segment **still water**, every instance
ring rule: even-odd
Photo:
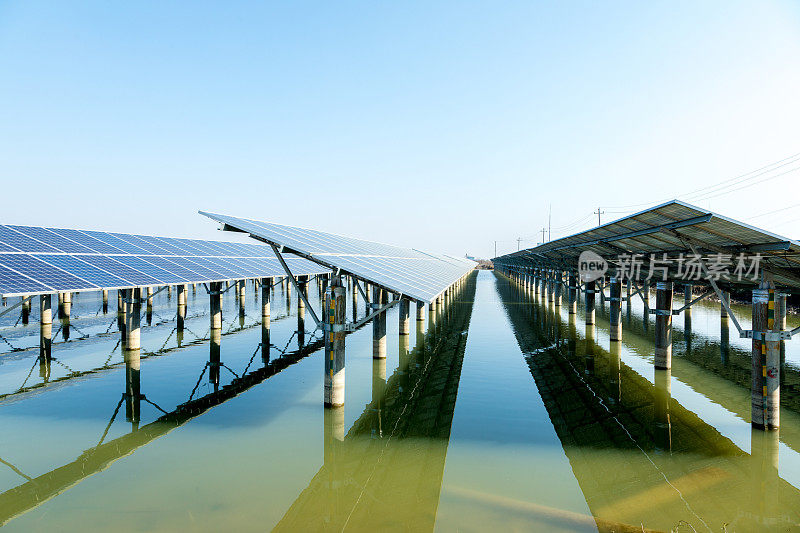
[[[388,312],[388,359],[373,360],[371,327],[367,325],[346,337],[346,407],[329,411],[322,408],[323,364],[320,337],[308,313],[298,314],[296,295],[282,286],[274,288],[269,336],[264,337],[255,293],[249,284],[240,316],[234,291],[224,294],[224,329],[217,366],[210,363],[208,297],[202,288],[190,292],[185,333],[175,331],[175,295],[155,295],[148,326],[143,328],[138,402],[125,395],[131,376],[121,352],[114,297],[106,314],[97,295],[76,295],[69,321],[54,320],[53,359],[48,366],[38,363],[38,326],[35,310],[25,327],[13,312],[0,321],[0,423],[0,520],[8,530],[222,531],[410,530],[631,531],[785,531],[800,528],[800,358],[794,342],[787,343],[781,431],[766,434],[749,430],[749,344],[722,330],[716,304],[702,302],[694,308],[690,323],[676,316],[672,373],[652,369],[652,324],[644,319],[639,301],[623,308],[623,343],[611,345],[607,333],[607,305],[598,304],[597,327],[587,330],[581,312],[572,317],[504,278],[483,270],[470,276],[449,308],[405,337],[397,336],[397,310]],[[310,300],[319,311],[319,290],[312,284]],[[355,313],[359,318],[368,312],[359,296]],[[736,311],[746,328],[748,313],[744,306]]]

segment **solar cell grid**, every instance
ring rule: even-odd
[[[112,272],[117,276],[123,278],[133,285],[141,285],[143,286],[159,284],[158,280],[126,265],[108,256],[96,255],[81,256],[83,260],[106,271]]]
[[[148,253],[143,249],[134,245],[111,234],[107,233],[89,230],[84,230],[85,233],[119,250],[123,253],[134,254],[143,254]]]
[[[6,226],[0,226],[0,242],[4,243],[24,252],[42,252],[57,253],[59,250],[12,229]]]
[[[53,247],[60,251],[68,253],[92,253],[92,250],[82,245],[49,230],[45,228],[39,227],[8,225],[8,227]]]
[[[51,231],[74,241],[88,248],[93,252],[107,254],[114,254],[123,253],[121,249],[116,248],[78,230],[71,229],[47,228]]]
[[[32,256],[25,254],[0,254],[0,264],[10,269],[23,273],[27,276],[32,278],[49,287],[63,287],[63,290],[69,290],[76,291],[98,287],[69,273],[37,259]]]
[[[136,236],[134,235],[116,233],[112,235],[133,245],[143,250],[142,255],[162,255],[167,254],[166,250]]]
[[[99,287],[108,288],[114,288],[131,286],[126,280],[98,268],[72,255],[54,255],[42,254],[35,257],[56,267],[71,273]]]
[[[210,281],[198,273],[178,264],[171,259],[155,256],[143,256],[142,258],[147,262],[152,264],[181,278],[185,281],[190,282]]]
[[[336,267],[393,291],[418,300],[430,301],[474,267],[475,263],[459,261],[440,255],[429,254],[416,250],[335,235],[319,231],[202,212],[206,216],[271,243],[279,245],[326,265]]]
[[[23,294],[33,292],[51,292],[52,288],[29,278],[0,265],[0,293],[6,295]]]

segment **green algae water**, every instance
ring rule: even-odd
[[[232,293],[224,295],[224,331],[217,356],[208,341],[208,295],[190,291],[185,332],[175,331],[175,295],[157,294],[143,330],[138,372],[121,350],[115,306],[104,314],[98,295],[76,295],[69,322],[54,320],[52,361],[39,360],[36,314],[23,326],[11,312],[0,321],[0,422],[0,520],[9,531],[265,531],[489,531],[790,531],[800,528],[800,353],[792,341],[786,344],[780,432],[750,431],[749,343],[722,332],[716,304],[702,302],[694,307],[691,321],[675,318],[673,369],[657,372],[652,365],[652,327],[635,301],[623,310],[623,342],[609,343],[607,308],[598,301],[596,327],[586,327],[582,314],[569,315],[501,276],[485,270],[471,274],[448,308],[399,337],[397,310],[389,310],[387,359],[373,359],[370,324],[347,336],[345,407],[324,410],[322,335],[297,306],[296,295],[276,287],[269,330],[265,337],[255,293],[249,288],[241,307]],[[312,285],[310,302],[319,311],[320,295]],[[368,312],[359,295],[355,313],[360,318]],[[136,376],[139,394],[131,395],[131,376]],[[746,328],[748,310],[735,310]]]

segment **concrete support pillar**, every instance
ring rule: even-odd
[[[425,319],[424,306],[424,302],[420,301],[416,301],[416,317],[417,326],[418,328],[421,324],[424,328]]]
[[[61,297],[59,313],[59,318],[69,319],[71,314],[72,295],[71,292],[65,292],[60,295]],[[30,303],[26,304],[27,305],[30,310]]]
[[[410,312],[410,302],[407,298],[402,298],[399,304],[399,335],[403,336],[410,335],[410,322],[409,318]]]
[[[49,361],[51,357],[52,331],[52,302],[50,294],[45,294],[40,296],[40,361]],[[47,373],[49,379],[49,370]]]
[[[626,283],[626,301],[629,306],[630,302],[632,293],[632,282],[630,278],[627,278]]]
[[[126,421],[130,422],[134,431],[138,429],[140,418],[140,405],[142,397],[140,387],[140,359],[139,328],[141,301],[141,289],[129,289],[130,300],[126,307],[129,311],[126,320],[130,333],[127,343],[124,347],[123,354],[125,365],[125,415]]]
[[[177,285],[177,331],[181,332],[184,330],[187,305],[186,304],[186,285]]]
[[[577,313],[578,287],[578,279],[577,275],[575,271],[570,271],[568,279],[568,292],[569,314],[573,315]]]
[[[585,284],[585,322],[587,326],[595,324],[595,281],[586,281]]]
[[[102,293],[102,311],[105,315],[108,311],[108,290],[103,288]]]
[[[672,343],[672,314],[673,286],[672,282],[668,282],[658,281],[656,287],[656,304],[654,365],[656,369],[665,370],[671,368]]]
[[[688,307],[683,310],[684,320],[684,333],[688,343],[690,342],[692,326],[692,311],[691,307]],[[693,284],[684,284],[684,305],[689,304],[693,298]]]
[[[429,327],[431,327],[435,324],[437,312],[437,300],[435,299],[429,303]]]
[[[380,313],[373,318],[373,357],[377,359],[382,359],[386,357],[386,311]],[[373,309],[377,309],[384,303],[388,303],[388,294],[383,290],[377,287],[373,287]]]
[[[298,287],[303,296],[308,297],[308,276],[304,275],[299,275],[297,278]],[[302,298],[298,294],[298,302],[297,306],[298,310],[305,309],[305,304]]]
[[[721,319],[727,323],[728,317],[729,319],[728,313],[725,307],[721,301],[720,304],[720,315]],[[726,303],[730,306],[730,294],[726,291],[721,291],[722,297]]]
[[[240,316],[244,316],[245,312],[246,285],[246,280],[239,280],[237,283],[238,296],[239,306],[239,312]]]
[[[127,290],[126,312],[125,316],[126,328],[126,343],[125,348],[128,350],[137,350],[141,349],[140,336],[141,289],[135,288]]]
[[[780,349],[780,341],[776,335],[780,330],[783,321],[776,314],[775,290],[772,281],[762,281],[758,288],[753,290],[752,305],[752,330],[753,334],[752,347],[751,419],[753,428],[767,430],[778,429],[780,425],[780,376],[781,372]]]
[[[553,303],[555,298],[555,271],[549,270],[547,274],[548,282],[548,303]]]
[[[261,294],[261,327],[262,337],[261,342],[262,360],[265,364],[269,362],[271,345],[270,335],[271,307],[270,302],[273,278],[262,278],[260,282]]]
[[[610,326],[610,340],[614,342],[621,341],[622,339],[621,303],[621,280],[617,277],[612,277],[609,282],[610,286],[610,294],[609,298],[610,302],[610,314],[609,318]]]
[[[212,282],[210,285],[210,291],[209,295],[210,299],[210,330],[222,330],[222,297],[221,293],[222,285],[220,282]]]
[[[345,338],[346,304],[346,291],[342,284],[340,277],[334,276],[326,291],[325,304],[326,311],[323,315],[325,344],[325,362],[324,403],[325,407],[340,407],[344,405],[345,395]]]
[[[554,273],[554,303],[556,307],[560,307],[562,298],[563,278],[563,274],[561,270],[556,270]]]

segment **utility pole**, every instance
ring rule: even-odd
[[[601,210],[600,206],[599,205],[597,211],[593,212],[593,214],[597,214],[598,216],[598,226],[602,225],[601,224],[601,220],[600,216],[606,212],[602,211]]]
[[[497,242],[495,239],[494,244],[494,255],[493,257],[497,258]]]
[[[518,248],[518,252],[520,249],[520,244],[522,239],[518,237],[517,240]]]
[[[552,210],[552,205],[551,203],[549,207],[548,222],[548,243],[551,239],[551,230]]]
[[[545,241],[544,236],[546,231],[548,231],[544,228],[543,227],[541,231],[542,235],[542,245]]]

